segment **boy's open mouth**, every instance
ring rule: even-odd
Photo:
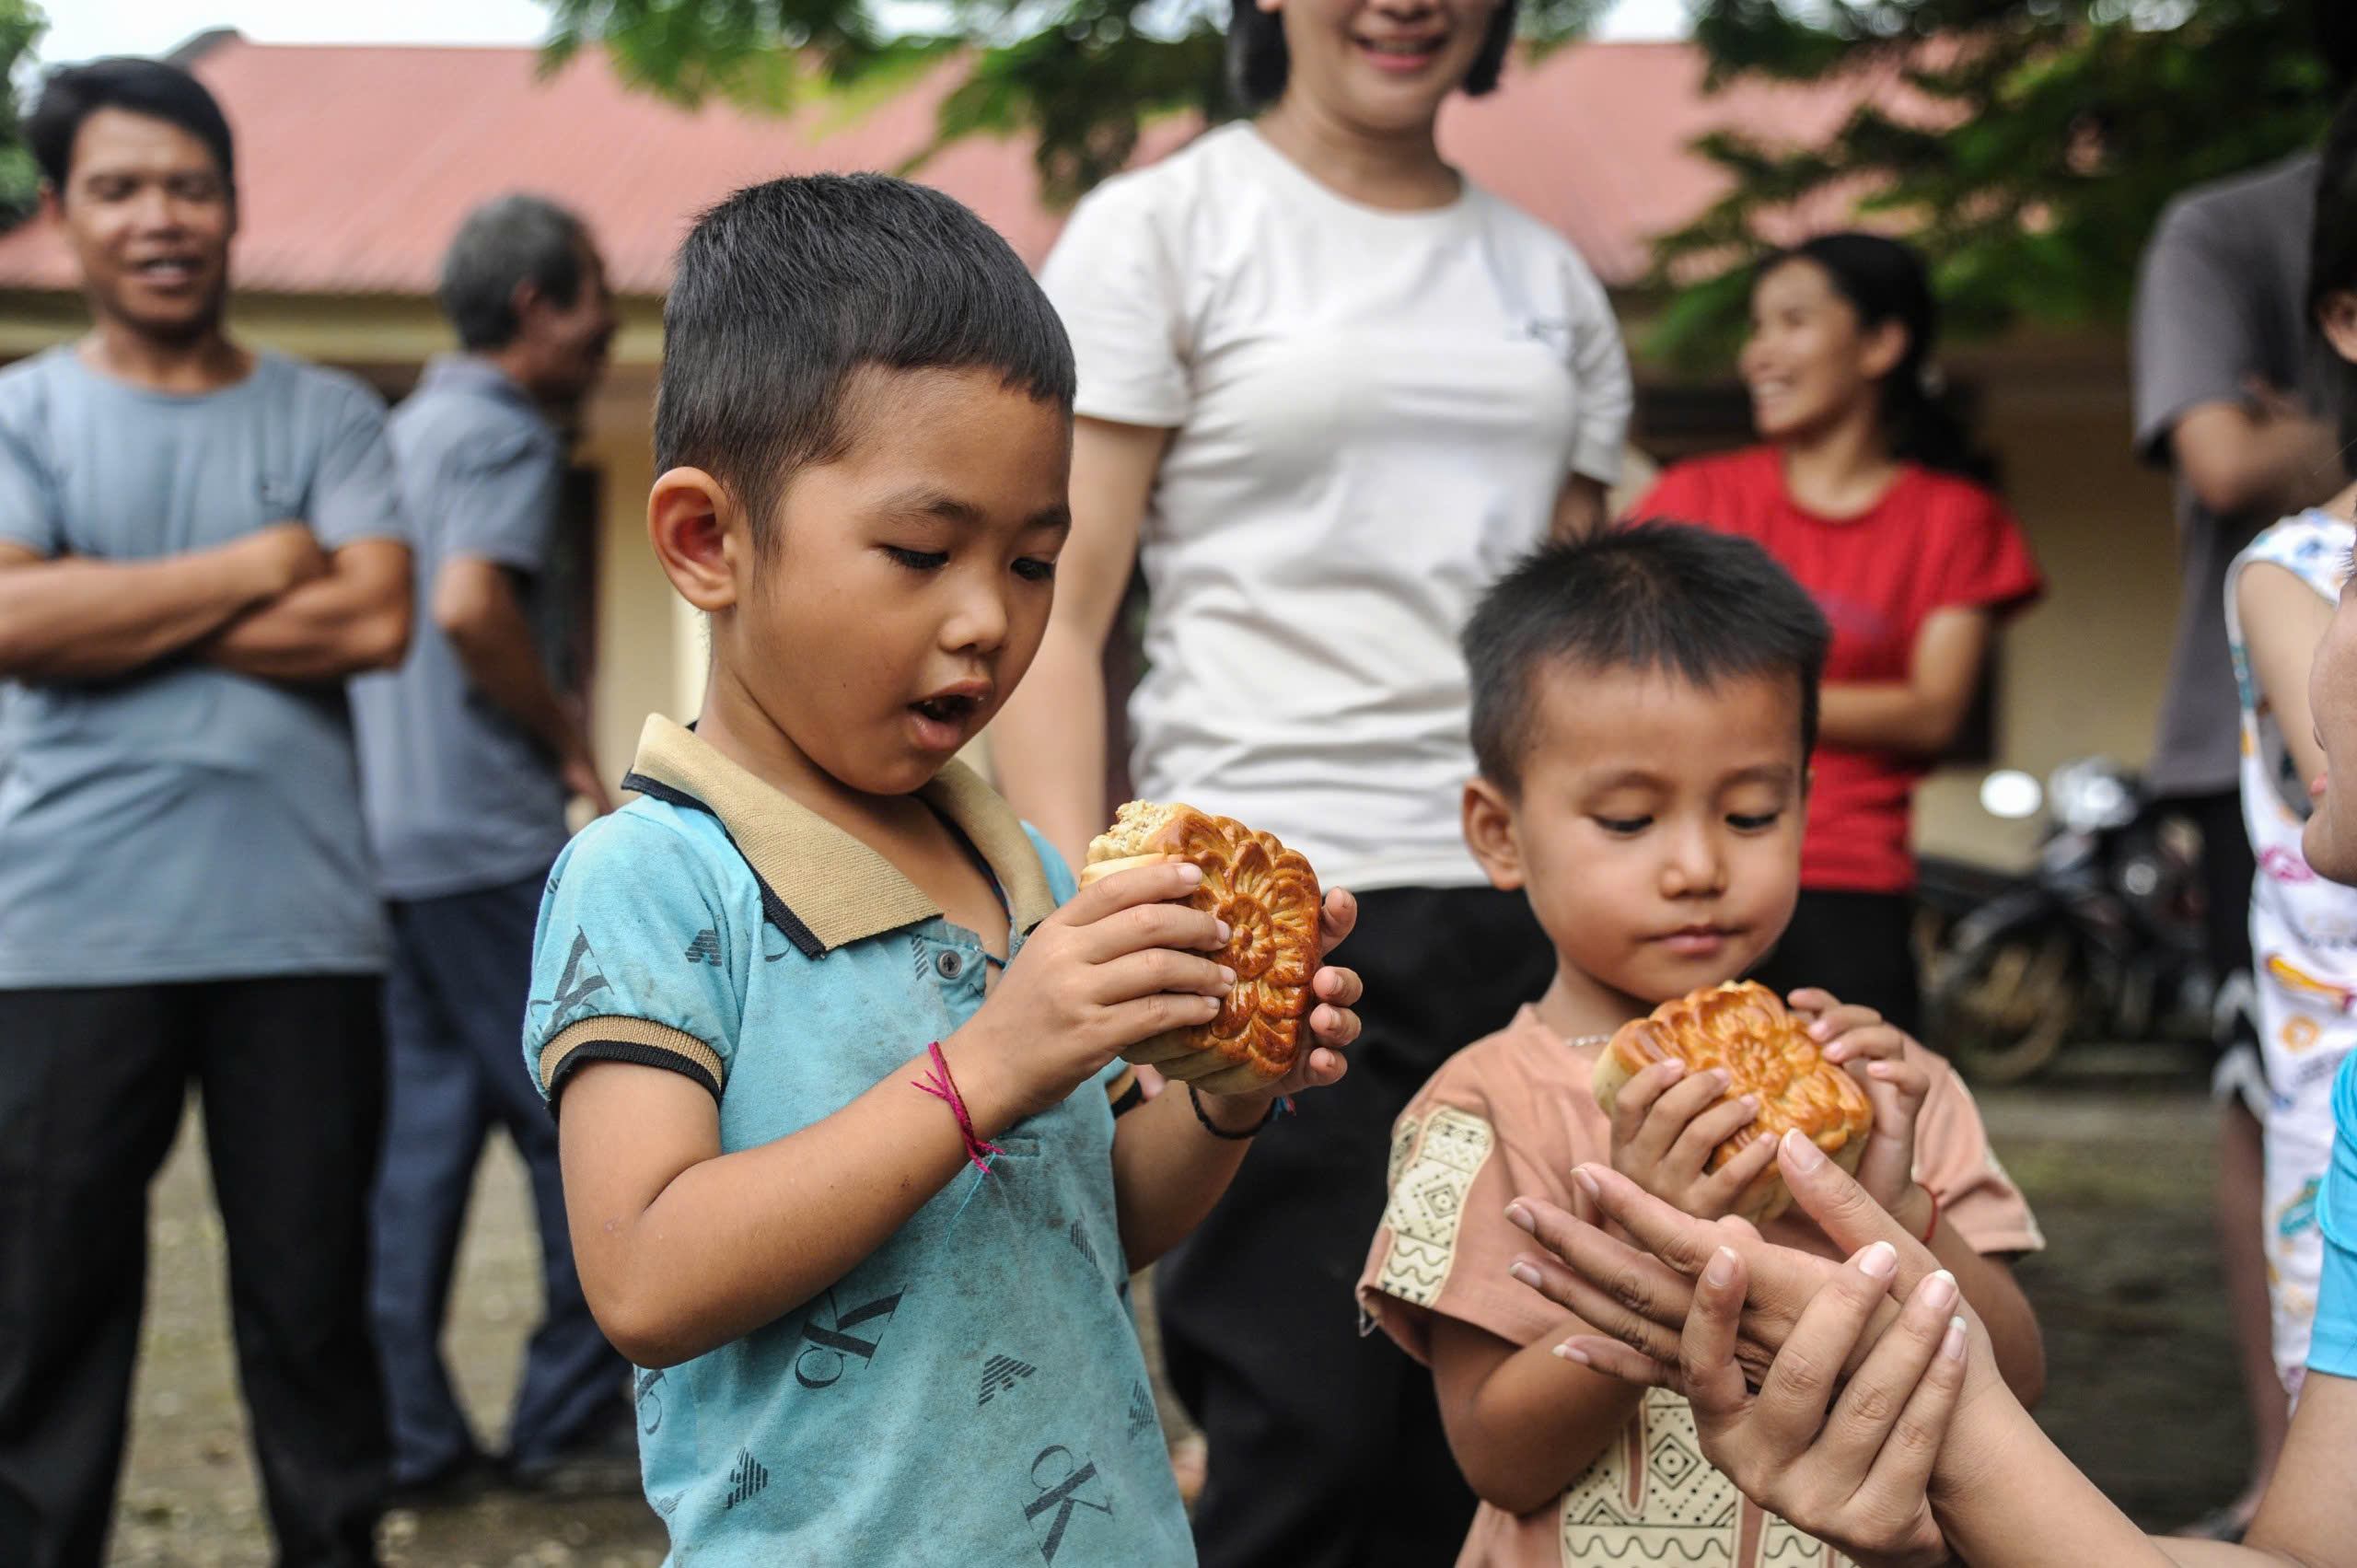
[[[960,725],[970,718],[979,706],[979,699],[966,695],[941,695],[920,700],[911,705],[922,715],[936,723],[953,726]]]

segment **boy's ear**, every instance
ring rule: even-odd
[[[750,566],[750,544],[737,504],[726,486],[705,470],[680,466],[668,470],[655,481],[648,501],[648,533],[654,554],[677,591],[691,605],[708,614],[732,608],[739,598],[742,575]]]
[[[2328,293],[2319,301],[2316,311],[2317,323],[2323,334],[2337,354],[2344,360],[2357,362],[2357,291],[2335,290]]]
[[[1526,885],[1513,805],[1504,792],[1485,777],[1476,776],[1466,784],[1462,804],[1462,832],[1470,851],[1494,887],[1510,891]]]

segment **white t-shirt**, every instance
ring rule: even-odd
[[[1237,817],[1304,851],[1327,883],[1361,888],[1478,885],[1483,878],[1460,838],[1460,790],[1471,772],[1467,679],[1456,637],[1482,589],[1547,534],[1559,493],[1573,471],[1610,482],[1617,474],[1631,399],[1625,354],[1602,287],[1564,238],[1477,187],[1446,208],[1402,214],[1360,206],[1322,187],[1245,123],[1213,131],[1166,161],[1105,183],[1079,205],[1041,276],[1074,342],[1082,415],[1175,430],[1144,518],[1140,555],[1152,596],[1145,676],[1131,702],[1138,794]]]

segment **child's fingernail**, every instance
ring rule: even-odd
[[[1859,1258],[1859,1267],[1868,1277],[1879,1280],[1887,1280],[1896,1272],[1896,1250],[1888,1242],[1877,1241],[1870,1246]]]
[[[1947,1359],[1960,1361],[1965,1357],[1968,1330],[1965,1319],[1959,1316],[1951,1318],[1948,1329],[1942,1344],[1941,1353]]]
[[[1801,1129],[1794,1128],[1784,1134],[1784,1153],[1797,1170],[1804,1172],[1813,1172],[1824,1164],[1824,1155]]]
[[[1927,1306],[1935,1310],[1944,1310],[1952,1305],[1957,1295],[1958,1288],[1953,1273],[1942,1269],[1927,1278],[1922,1288],[1922,1294]]]
[[[1553,1354],[1569,1362],[1585,1366],[1592,1365],[1589,1357],[1585,1351],[1567,1342],[1554,1346]]]
[[[1724,1068],[1713,1068],[1710,1075],[1719,1089],[1723,1092],[1732,1085],[1732,1074]]]
[[[1513,1278],[1525,1285],[1536,1288],[1541,1283],[1538,1269],[1527,1263],[1519,1260],[1511,1265],[1508,1272]]]
[[[1535,1220],[1527,1209],[1518,1202],[1508,1204],[1505,1214],[1511,1223],[1529,1233],[1535,1234]]]
[[[1223,919],[1215,922],[1217,939],[1223,944],[1227,943],[1233,935],[1231,924]]]
[[[1730,1249],[1721,1247],[1716,1249],[1702,1276],[1704,1283],[1713,1286],[1724,1286],[1732,1281],[1736,1273],[1736,1258]]]
[[[1807,1031],[1814,1040],[1823,1041],[1829,1039],[1832,1031],[1832,1027],[1829,1020],[1820,1020],[1810,1025]]]
[[[1573,1179],[1590,1199],[1600,1199],[1600,1187],[1595,1176],[1584,1167],[1573,1170]]]
[[[1190,863],[1181,864],[1178,868],[1182,882],[1191,885],[1202,882],[1204,874],[1202,867]]]
[[[1225,966],[1221,966],[1219,971],[1224,986],[1232,990],[1237,981],[1237,975],[1234,970]]]
[[[1759,1108],[1759,1101],[1757,1096],[1747,1094],[1737,1102],[1740,1107],[1746,1110],[1756,1114]]]

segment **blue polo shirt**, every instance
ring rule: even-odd
[[[669,1530],[673,1562],[710,1568],[1045,1562],[1049,1568],[1160,1568],[1195,1562],[1133,1323],[1114,1203],[1109,1090],[1126,1069],[1120,1062],[1062,1104],[1002,1133],[990,1173],[964,1170],[878,1249],[807,1305],[742,1339],[674,1367],[636,1375],[644,1486]],[[616,1059],[679,1071],[715,1095],[724,1151],[761,1146],[833,1114],[970,1017],[985,998],[985,949],[883,857],[659,716],[649,720],[629,780],[644,797],[584,830],[559,858],[541,907],[525,1043],[527,1061],[552,1101],[582,1063]],[[1068,869],[974,772],[954,762],[924,792],[987,861],[1010,907],[1016,946],[1074,889]]]

